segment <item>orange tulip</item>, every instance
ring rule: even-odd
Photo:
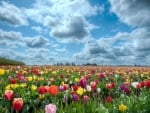
[[[58,86],[52,85],[49,87],[49,93],[54,96],[56,96],[58,93]]]

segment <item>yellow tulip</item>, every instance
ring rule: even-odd
[[[61,85],[64,85],[64,81],[63,82],[62,80]]]
[[[6,74],[7,73],[11,72],[9,70],[5,70]]]
[[[79,78],[75,78],[74,80],[75,82],[79,82]]]
[[[5,70],[4,69],[0,69],[0,75],[4,75],[5,74]]]
[[[26,87],[28,85],[26,83],[22,83],[18,85],[21,87]]]
[[[127,106],[123,104],[122,104],[120,105],[119,106],[119,111],[124,112],[127,110]]]
[[[15,89],[19,87],[19,84],[11,84],[11,88]]]
[[[145,74],[141,74],[141,77],[145,76],[143,75]]]
[[[31,87],[32,92],[33,90],[34,92],[37,88],[37,86],[33,85]]]
[[[30,76],[26,78],[29,80],[27,81],[32,81],[34,79]]]
[[[78,93],[76,94],[83,95],[84,91],[84,89],[80,87],[79,87],[76,92]]]
[[[11,85],[7,85],[5,88],[5,90],[10,90],[11,89]]]
[[[43,77],[39,77],[38,79],[39,81],[43,81],[45,79]]]
[[[57,72],[55,71],[53,71],[52,74],[56,75]]]
[[[33,80],[37,80],[37,76],[34,75],[33,78]]]

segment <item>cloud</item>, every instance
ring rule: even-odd
[[[22,10],[17,7],[14,5],[7,2],[1,1],[0,4],[0,19],[2,22],[6,22],[7,23],[15,26],[28,25],[28,23],[27,19]]]
[[[34,26],[30,28],[38,32],[39,33],[40,33],[42,32],[42,28],[39,26]]]
[[[37,32],[39,33],[37,34],[47,34],[48,32],[48,30],[47,29],[42,27],[43,26],[32,26],[31,29],[32,29]]]
[[[0,46],[11,47],[15,48],[19,47],[23,47],[27,48],[25,47],[34,48],[38,48],[45,47],[49,46],[52,42],[50,41],[46,38],[41,35],[39,35],[32,37],[26,37],[22,36],[22,33],[21,32],[9,31],[5,31],[0,29],[0,37],[1,43],[0,41]]]
[[[150,28],[138,28],[129,33],[125,32],[120,32],[114,36],[106,38],[101,38],[97,40],[96,39],[92,39],[86,42],[84,48],[78,53],[74,54],[73,58],[84,63],[90,62],[93,63],[93,62],[99,64],[115,65],[120,64],[133,64],[137,63],[145,65],[145,64],[150,65],[150,41],[149,36],[150,38],[150,34],[149,32]]]
[[[64,48],[59,48],[55,49],[57,52],[66,52],[68,51]]]
[[[68,21],[63,24],[65,26],[60,26],[53,28],[51,32],[50,31],[51,36],[63,39],[64,38],[68,39],[71,38],[75,40],[79,40],[84,38],[84,37],[88,36],[88,29],[86,28],[87,26],[84,20],[80,17],[70,17],[72,18],[68,19]]]
[[[10,31],[5,31],[0,29],[0,39],[3,40],[9,40],[13,41],[18,40],[22,37],[22,34],[20,32]]]
[[[115,13],[120,19],[123,22],[129,25],[140,27],[146,26],[150,26],[150,17],[149,13],[150,9],[150,1],[148,0],[118,0],[120,1],[113,0],[109,0],[111,4],[111,11]]]
[[[25,10],[26,15],[32,20],[33,20],[38,23],[40,23],[44,26],[48,28],[49,28],[50,33],[49,33],[51,37],[59,39],[59,41],[69,41],[67,42],[73,41],[77,41],[81,40],[90,35],[90,31],[92,30],[94,25],[93,25],[87,21],[86,17],[89,17],[97,14],[103,11],[103,7],[101,6],[96,5],[92,5],[86,0],[65,0],[61,1],[51,0],[37,0],[36,3],[34,3],[32,8],[28,9]]]
[[[33,37],[25,38],[23,39],[27,47],[33,48],[37,48],[49,46],[50,45],[50,41],[44,37],[42,36],[37,36]]]
[[[14,49],[4,49],[0,48],[0,56],[11,59],[15,60],[24,61],[26,60],[23,60],[27,58],[22,54],[18,52],[13,50]]]
[[[15,48],[19,46],[21,46],[23,45],[19,42],[22,37],[22,34],[20,32],[10,31],[5,31],[0,29],[0,41],[1,39],[0,46],[3,47],[1,46],[6,47],[10,47]]]
[[[0,56],[11,59],[15,60],[22,61],[28,65],[47,65],[54,64],[56,61],[57,56],[56,58],[53,54],[51,54],[51,51],[47,50],[49,49],[41,48],[35,49],[31,49],[25,50],[23,53],[25,54],[22,54],[22,51],[17,51],[11,48],[12,49],[4,49],[0,48]],[[51,55],[49,55],[50,52]]]
[[[85,47],[86,50],[84,51],[86,51],[91,55],[96,55],[100,53],[106,53],[106,49],[101,45],[97,43],[97,41],[93,39],[93,40],[86,41],[88,42],[86,44]]]

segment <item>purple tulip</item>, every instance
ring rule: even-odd
[[[74,101],[78,101],[79,99],[78,95],[77,94],[73,94],[72,97],[72,98]]]
[[[80,85],[82,88],[86,88],[86,84],[87,82],[85,78],[82,78],[80,81]]]
[[[120,87],[121,90],[123,91],[127,86],[124,84],[123,83]]]
[[[57,111],[56,105],[50,104],[49,104],[45,106],[45,113],[56,113],[56,109]]]
[[[59,91],[64,91],[64,87],[63,86],[59,86]]]

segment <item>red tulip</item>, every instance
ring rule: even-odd
[[[33,68],[32,71],[33,74],[38,75],[39,74],[39,70],[37,68]]]
[[[106,88],[109,89],[113,89],[115,86],[115,84],[113,83],[108,83],[107,85],[106,83]]]
[[[90,84],[92,91],[94,91],[96,89],[97,83],[94,81],[93,80]]]
[[[144,87],[145,85],[145,83],[144,82],[140,82],[141,87]]]
[[[150,88],[150,80],[146,80],[148,81],[145,81],[145,86],[148,88]]]
[[[75,86],[71,86],[73,87],[73,91],[77,91],[78,87],[77,85],[73,85]]]
[[[64,86],[64,90],[68,90],[69,87],[68,84],[64,84],[63,88]]]
[[[45,88],[45,93],[48,93],[49,90],[49,86],[44,86]]]
[[[40,86],[38,89],[38,93],[41,94],[45,94],[46,93],[46,89],[45,86]]]
[[[4,93],[4,98],[7,100],[12,100],[14,96],[14,91],[12,90],[6,90]]]
[[[113,101],[111,97],[109,96],[107,96],[106,99],[107,102],[110,103]]]
[[[8,81],[12,84],[15,84],[16,83],[16,79],[11,79]]]
[[[12,105],[13,105],[13,109],[17,111],[18,111],[22,110],[23,106],[23,99],[21,98],[14,98]]]

